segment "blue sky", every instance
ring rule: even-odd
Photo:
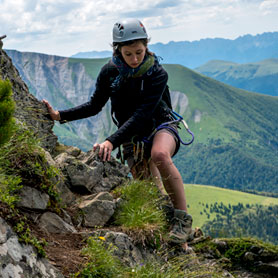
[[[43,0],[0,0],[0,36],[6,33],[7,37],[4,41],[4,48],[58,55],[63,56],[70,56],[78,52],[97,50],[111,50],[112,30],[114,24],[117,20],[131,17],[140,19],[144,24],[151,39],[151,43],[161,42],[166,43],[170,41],[192,41],[204,38],[213,38],[217,37],[233,39],[246,34],[256,35],[261,33],[278,31],[278,0],[160,0],[144,1],[134,0],[130,1],[124,0]]]

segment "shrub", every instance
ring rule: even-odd
[[[38,190],[43,191],[49,195],[53,205],[57,206],[60,200],[60,199],[56,190],[53,178],[58,174],[58,170],[54,167],[48,165],[43,151],[39,145],[38,139],[34,136],[33,132],[23,128],[24,127],[17,127],[9,141],[2,145],[0,149],[0,181],[2,175],[2,189],[5,187],[8,193],[16,193],[16,184],[21,184],[25,186],[36,187]],[[7,187],[5,184],[9,184],[8,180],[14,180],[14,182]]]
[[[13,99],[12,98],[12,92],[11,85],[9,81],[4,81],[0,80],[0,146],[9,140],[14,130],[15,126],[15,121],[13,117],[13,115],[15,107],[15,103]]]

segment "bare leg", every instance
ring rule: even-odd
[[[164,186],[168,194],[171,199],[175,209],[187,211],[185,194],[183,182],[180,174],[178,170],[174,164],[171,158],[175,150],[176,144],[175,140],[169,133],[165,132],[160,132],[155,135],[151,152],[151,157],[153,162],[159,171],[163,181]]]

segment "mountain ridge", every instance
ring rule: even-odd
[[[277,84],[278,76],[278,58],[270,58],[254,63],[240,64],[232,62],[219,60],[212,60],[201,66],[196,68],[195,70],[207,76],[232,86],[250,91],[257,92],[265,94],[274,96],[278,96],[278,88]]]
[[[205,63],[210,60],[216,59],[225,60],[229,60],[240,63],[254,62],[274,57],[278,58],[278,51],[277,47],[278,41],[278,32],[266,32],[261,34],[253,35],[248,34],[240,36],[235,39],[215,38],[207,38],[194,41],[171,41],[165,44],[161,43],[149,44],[149,49],[163,58],[163,63],[168,64],[179,64],[193,69]],[[74,57],[92,58],[105,57],[109,52],[106,51],[102,52],[96,52],[97,56],[94,56],[94,51],[90,52],[73,54]],[[112,53],[111,50],[109,57]]]

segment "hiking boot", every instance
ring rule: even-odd
[[[160,207],[163,211],[165,215],[166,219],[166,220],[169,224],[169,225],[171,224],[174,217],[174,212],[175,210],[171,201],[168,195],[165,196],[164,195],[160,206]]]
[[[189,237],[192,232],[192,219],[191,215],[187,214],[187,212],[183,210],[175,209],[174,213],[173,224],[172,228],[169,234],[169,241],[174,243],[178,243],[178,244],[187,242],[187,241]]]

